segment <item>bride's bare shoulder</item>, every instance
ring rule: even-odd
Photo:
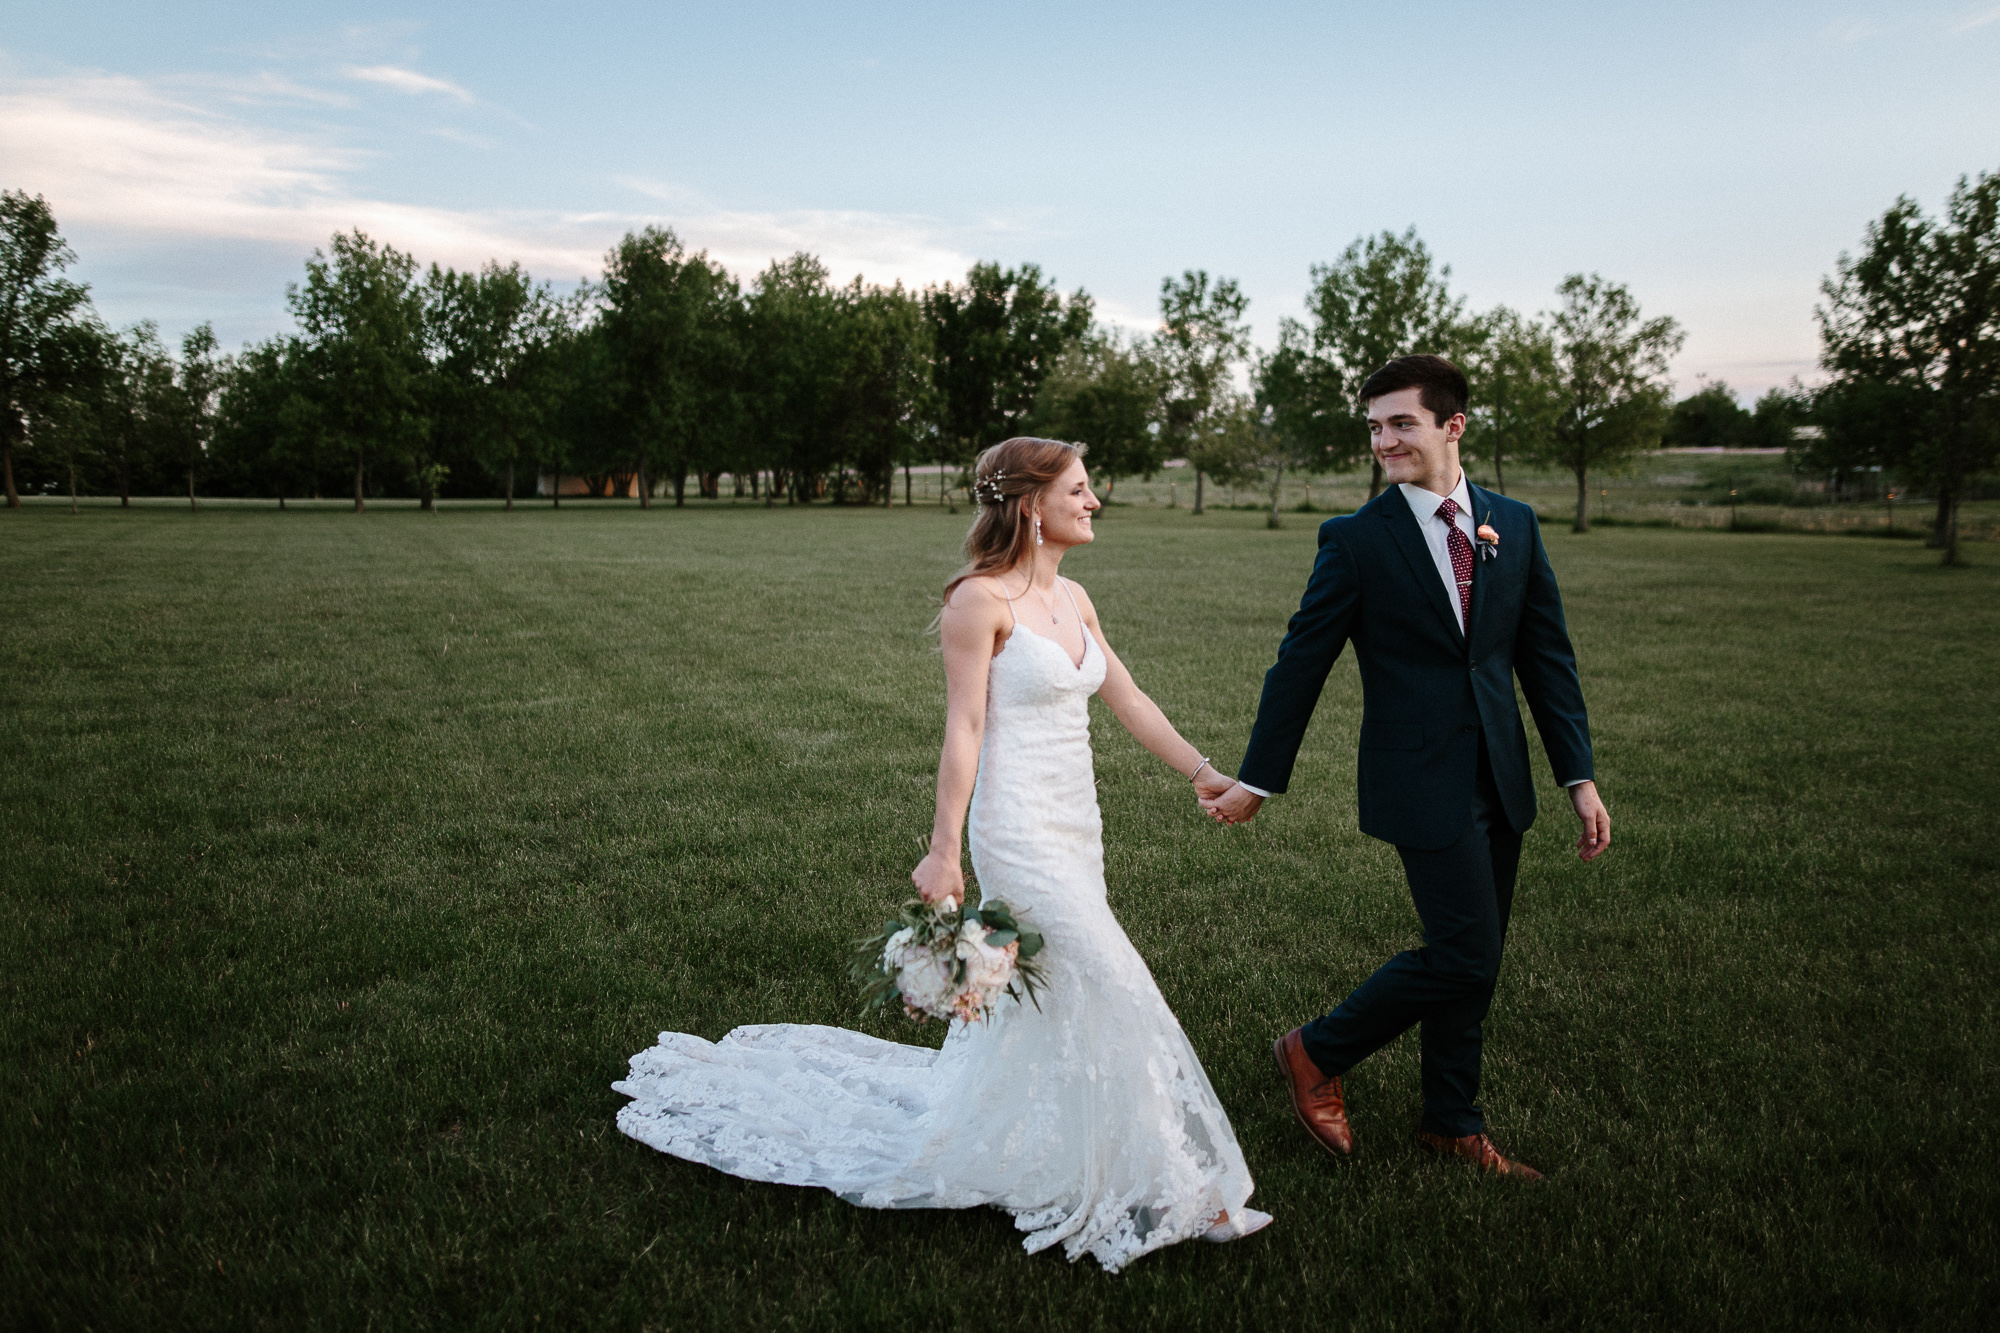
[[[942,612],[946,618],[981,620],[996,616],[1005,617],[1008,600],[1000,580],[990,575],[977,575],[965,579],[956,585],[945,599]]]

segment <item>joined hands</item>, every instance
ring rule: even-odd
[[[1205,771],[1194,783],[1198,803],[1203,811],[1223,825],[1246,823],[1254,816],[1263,799],[1244,788],[1234,780],[1216,773],[1211,769]]]

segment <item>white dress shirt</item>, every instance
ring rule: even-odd
[[[1447,497],[1414,484],[1404,483],[1398,485],[1418,523],[1446,592],[1448,601],[1463,635],[1466,629],[1463,609],[1449,550],[1445,526],[1436,515],[1446,498],[1455,501],[1459,507],[1454,522],[1467,537],[1468,542],[1476,545],[1476,526],[1467,482],[1462,472],[1454,489]],[[1239,780],[1239,786],[1259,797],[1268,798],[1272,793]],[[1570,781],[1565,787],[1579,785]]]
[[[1437,512],[1446,499],[1454,500],[1459,507],[1454,522],[1465,535],[1469,546],[1475,542],[1476,531],[1468,485],[1462,472],[1454,489],[1447,497],[1415,484],[1403,483],[1399,487],[1417,520],[1447,594],[1448,602],[1463,635],[1466,628],[1463,607],[1449,550],[1445,524],[1438,519]]]

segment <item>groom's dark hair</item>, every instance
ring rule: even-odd
[[[1369,376],[1360,389],[1358,398],[1364,409],[1373,399],[1409,388],[1418,388],[1420,403],[1435,416],[1435,424],[1441,426],[1453,416],[1466,412],[1469,399],[1469,386],[1465,374],[1445,357],[1431,354],[1415,354],[1392,360]]]

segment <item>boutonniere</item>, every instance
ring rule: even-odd
[[[1499,534],[1490,524],[1491,514],[1490,510],[1485,521],[1478,526],[1475,534],[1479,556],[1482,561],[1496,558],[1499,552]]]

